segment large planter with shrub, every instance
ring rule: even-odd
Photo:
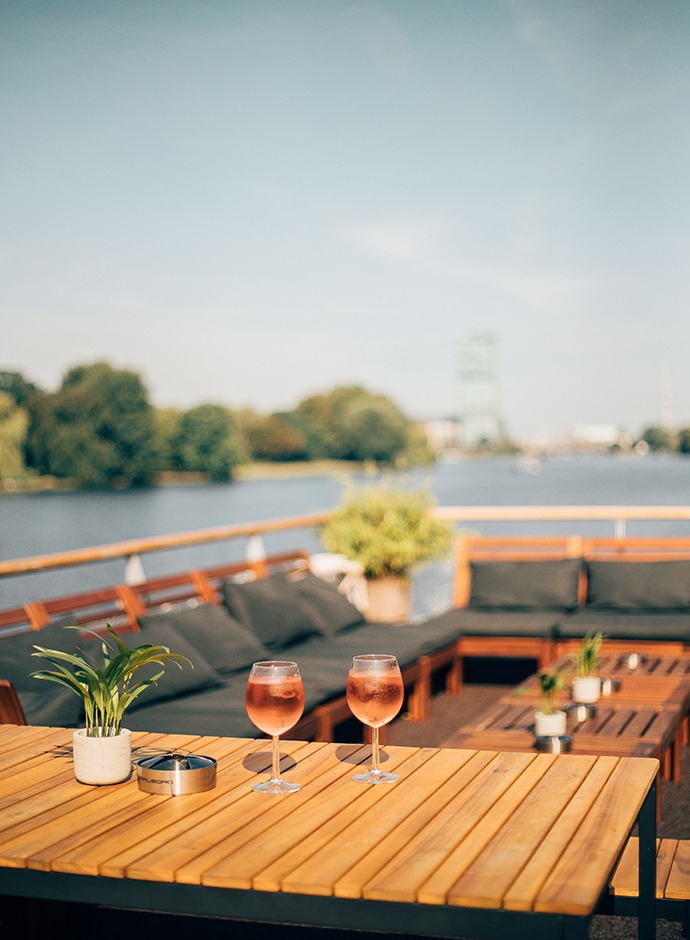
[[[341,504],[322,527],[321,538],[325,548],[360,564],[367,584],[367,601],[364,615],[371,621],[398,623],[409,621],[411,609],[410,573],[420,564],[449,556],[452,547],[453,525],[432,515],[433,499],[426,490],[412,490],[399,486],[380,484],[357,489],[350,486]]]

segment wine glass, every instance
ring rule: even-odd
[[[301,716],[304,708],[304,689],[298,666],[295,662],[283,661],[263,661],[252,664],[246,688],[246,707],[249,718],[260,730],[272,736],[272,772],[269,781],[252,785],[253,790],[270,793],[287,793],[301,789],[300,784],[280,779],[279,735],[294,726]]]
[[[347,702],[354,716],[363,723],[372,728],[372,767],[368,772],[356,774],[353,779],[359,782],[378,784],[393,782],[399,779],[399,775],[383,771],[379,768],[379,728],[392,720],[397,714],[402,706],[404,693],[402,676],[396,657],[392,655],[377,654],[355,655],[348,676],[346,690]]]

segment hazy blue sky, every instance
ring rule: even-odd
[[[516,436],[565,433],[576,423],[613,423],[635,430],[660,421],[664,386],[672,389],[674,424],[690,425],[690,0],[0,0],[0,320],[0,368],[20,371],[46,389],[56,389],[67,367],[103,359],[140,372],[155,404],[188,407],[207,400],[265,411],[293,408],[304,395],[355,382],[391,396],[412,418],[452,415],[456,404],[455,343],[459,332],[494,333],[499,345],[502,405],[508,431]]]

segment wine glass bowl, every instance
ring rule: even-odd
[[[248,718],[262,731],[272,737],[272,768],[270,780],[251,786],[257,792],[280,793],[293,792],[300,789],[300,784],[283,780],[280,776],[279,735],[291,729],[299,720],[304,710],[304,690],[298,664],[287,661],[263,661],[252,664],[247,684],[245,701]]]
[[[372,729],[372,766],[369,771],[355,775],[353,779],[359,782],[372,783],[390,783],[399,779],[399,775],[383,771],[380,767],[379,738],[379,728],[390,722],[399,712],[403,702],[404,693],[402,676],[396,657],[388,654],[365,654],[354,657],[348,675],[346,690],[347,701],[350,709],[357,719]]]

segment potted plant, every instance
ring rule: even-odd
[[[136,682],[135,677],[140,669],[173,661],[181,668],[180,659],[191,664],[187,658],[171,652],[167,647],[148,644],[130,648],[108,623],[107,630],[112,638],[112,642],[94,631],[86,631],[100,640],[100,659],[81,650],[71,653],[48,649],[35,645],[36,652],[32,654],[49,662],[54,668],[33,672],[35,678],[54,682],[66,686],[82,699],[85,715],[85,727],[73,733],[73,751],[75,776],[81,783],[96,784],[118,783],[128,778],[131,772],[131,732],[121,726],[127,707],[147,688],[163,676],[165,668]],[[65,629],[82,629],[74,624]]]
[[[535,732],[536,737],[553,736],[563,736],[566,731],[566,712],[557,707],[557,695],[565,686],[565,675],[561,667],[551,672],[543,672],[538,675],[538,681],[541,698],[540,707],[534,714]]]
[[[601,680],[598,674],[598,667],[603,637],[601,632],[594,633],[589,632],[583,638],[576,654],[572,658],[575,674],[572,680],[572,695],[573,701],[579,704],[593,704],[599,699],[601,691]]]
[[[327,550],[341,555],[360,564],[367,587],[366,616],[370,621],[400,623],[410,619],[410,573],[418,564],[447,557],[452,547],[453,524],[434,517],[431,511],[433,500],[425,490],[413,490],[382,484],[349,489],[340,505],[321,528],[321,539]]]

